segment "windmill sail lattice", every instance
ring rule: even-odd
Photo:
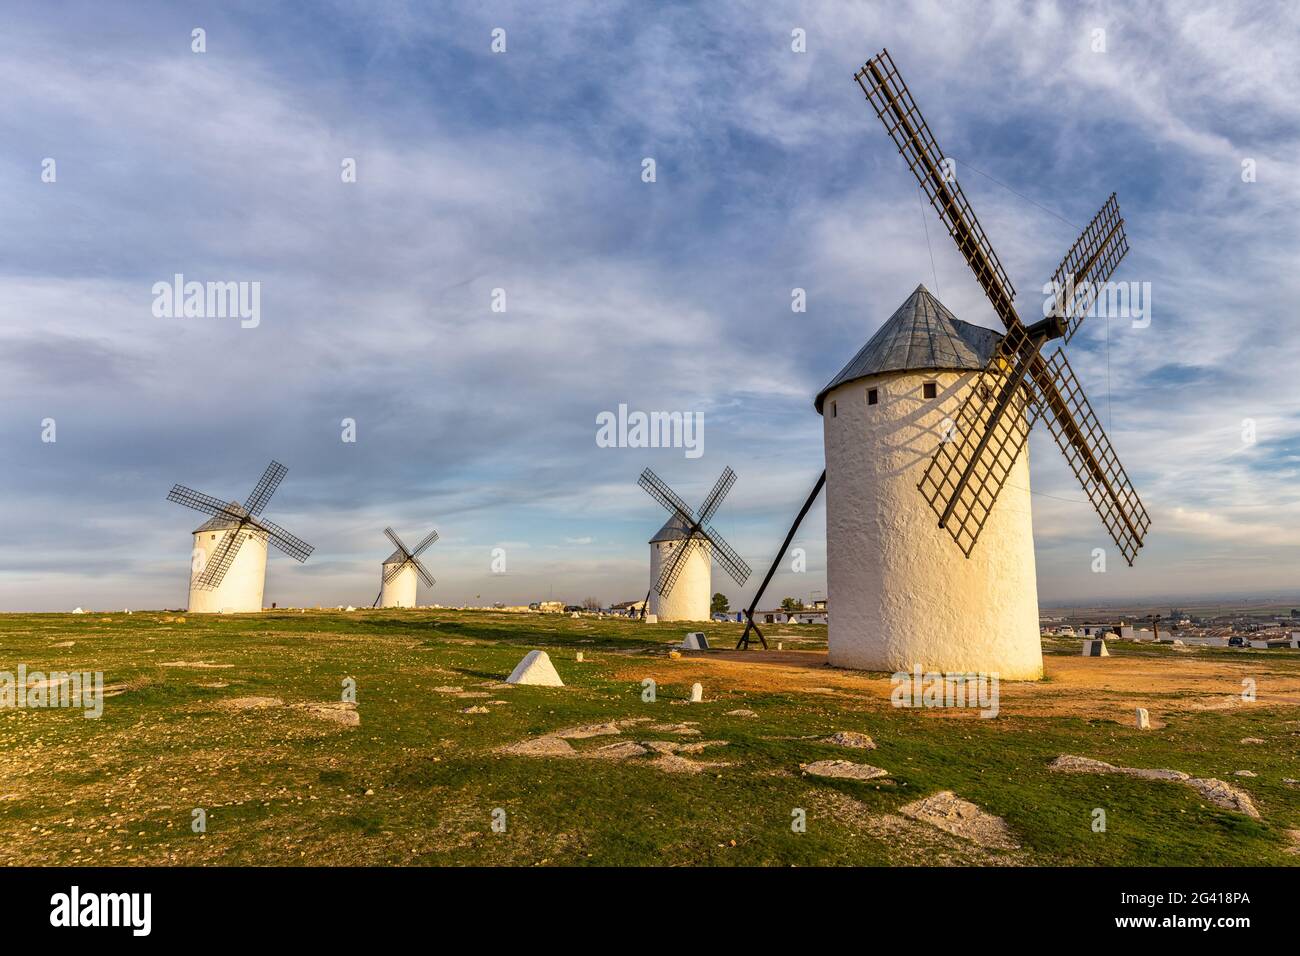
[[[963,401],[955,426],[940,444],[918,487],[958,546],[969,556],[1034,422],[1041,416],[1128,564],[1132,564],[1151,521],[1061,350],[1045,360],[1040,350],[1053,338],[1070,339],[1094,303],[1097,288],[1107,281],[1128,249],[1117,201],[1113,194],[1071,248],[1054,275],[1058,295],[1050,317],[1026,327],[1014,307],[1015,291],[959,183],[887,51],[883,51],[864,65],[854,77],[1008,330],[1002,343]]]
[[[220,542],[193,583],[194,587],[204,590],[214,590],[220,586],[245,541],[254,535],[260,536],[297,561],[302,562],[313,552],[313,547],[278,525],[260,516],[287,472],[287,468],[273,459],[244,503],[226,502],[177,483],[167,495],[168,500],[219,519],[228,525]]]
[[[694,553],[704,545],[708,545],[713,558],[737,584],[744,585],[752,570],[710,523],[737,479],[731,467],[726,467],[696,512],[649,468],[645,468],[637,483],[670,513],[670,521],[678,523],[682,543],[663,566],[660,575],[652,587],[661,597],[669,594]]]

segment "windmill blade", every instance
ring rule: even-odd
[[[270,542],[287,555],[303,563],[315,548],[272,522],[259,518],[256,524],[268,534]]]
[[[1007,328],[1021,324],[1013,305],[1015,290],[958,183],[944,162],[944,156],[887,51],[883,51],[868,61],[854,77],[981,285]]]
[[[1039,358],[1031,369],[1030,381],[1036,395],[1039,412],[1046,421],[1053,437],[1127,563],[1131,566],[1150,525],[1150,519],[1069,364],[1062,350],[1058,349],[1048,361]]]
[[[398,563],[386,566],[386,569],[383,573],[382,580],[385,584],[389,583],[409,564],[409,558]]]
[[[247,536],[242,529],[233,529],[225,532],[222,540],[208,562],[203,572],[195,583],[195,587],[204,590],[214,590],[219,586],[235,559]]]
[[[405,545],[391,527],[386,527],[383,532],[391,541],[402,555],[407,558],[411,557],[411,552]]]
[[[249,515],[256,515],[262,512],[287,472],[287,468],[273,459],[245,503]]]
[[[699,545],[701,540],[697,534],[693,533],[683,539],[682,546],[676,549],[666,565],[662,568],[660,576],[655,586],[656,592],[662,596],[666,596],[675,584],[686,564],[689,557]]]
[[[228,515],[234,517],[240,517],[231,507],[229,503],[197,491],[181,484],[175,484],[167,496],[167,500],[178,503],[197,511],[214,516]]]
[[[1001,491],[1024,446],[1036,415],[1023,377],[1037,352],[1022,327],[1015,327],[999,343],[997,350],[968,390],[949,431],[944,434],[917,487],[964,554],[969,557]]]
[[[417,574],[427,587],[432,587],[436,584],[435,580],[422,563],[416,558],[411,558],[408,563],[414,568]]]
[[[743,585],[751,573],[751,569],[738,554],[713,527],[706,527],[703,532],[713,547],[713,557],[738,585]]]
[[[1065,320],[1063,342],[1068,342],[1093,306],[1100,288],[1107,281],[1129,249],[1123,220],[1120,215],[1116,195],[1112,194],[1067,253],[1052,276],[1056,295],[1056,314]]]
[[[699,510],[698,519],[698,525],[705,525],[711,519],[737,479],[735,473],[727,465]]]
[[[438,540],[439,536],[436,530],[432,531],[421,540],[410,553],[412,557],[417,557],[433,543]]]
[[[650,468],[645,468],[637,483],[670,512],[681,518],[689,526],[693,526],[694,522],[692,509],[663,482]]]

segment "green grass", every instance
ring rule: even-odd
[[[7,864],[445,864],[868,865],[939,862],[1024,862],[1063,865],[1295,864],[1284,830],[1300,828],[1300,790],[1281,781],[1300,776],[1300,724],[1295,707],[1258,707],[1171,717],[1166,728],[1145,733],[1109,722],[1065,717],[968,719],[892,709],[878,697],[747,691],[709,685],[706,704],[684,705],[688,683],[661,683],[656,703],[643,703],[633,672],[664,674],[667,644],[681,639],[682,626],[555,616],[440,611],[280,612],[167,621],[162,613],[0,616],[0,670],[99,670],[124,692],[107,699],[99,721],[61,710],[0,710],[0,862]],[[673,775],[636,761],[560,760],[501,755],[497,747],[567,726],[637,715],[665,722],[698,720],[703,738],[729,741],[692,758],[731,764],[699,775]],[[1005,819],[1025,849],[1007,859],[936,832],[931,840],[889,824],[901,804],[946,788]],[[1120,777],[1057,775],[1046,764],[1063,752],[1129,766],[1170,768],[1230,780],[1248,789],[1263,813],[1261,821],[1214,808],[1185,786]],[[287,704],[338,701],[344,678],[356,679],[360,727],[344,728],[292,707],[235,712],[222,702],[249,696],[279,697]],[[568,685],[565,689],[518,687],[501,691],[475,686],[504,679],[526,649],[548,649]],[[831,757],[865,761],[889,769],[890,778],[863,783],[803,777],[798,764]],[[847,751],[813,739],[840,729],[866,731],[880,744],[874,752]],[[492,698],[467,699],[432,691],[443,684],[491,692]],[[714,645],[733,644],[738,625],[709,625]],[[1300,671],[1300,655],[1273,653],[1268,667]],[[824,626],[783,630],[824,645]],[[792,809],[807,810],[807,833],[791,832]],[[207,810],[207,833],[191,832],[193,809]],[[490,699],[509,701],[474,716],[460,711]],[[1107,833],[1092,832],[1092,810],[1106,809]],[[233,665],[207,669],[162,666],[177,661]],[[506,811],[506,832],[492,832],[492,813]],[[620,739],[665,739],[638,728]],[[739,706],[757,711],[757,718],[726,716]],[[1166,648],[1131,649],[1169,660]],[[1268,745],[1242,746],[1245,736],[1264,737]],[[1249,767],[1258,777],[1234,778],[1231,771]],[[581,749],[620,738],[573,742]]]

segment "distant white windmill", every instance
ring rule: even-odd
[[[383,562],[381,590],[375,604],[385,608],[411,608],[417,605],[417,577],[431,588],[436,582],[417,557],[439,538],[436,530],[429,533],[412,549],[407,548],[391,527],[385,527],[384,532],[395,546],[396,550]]]
[[[223,501],[179,484],[175,484],[167,496],[168,500],[213,516],[194,531],[188,610],[193,613],[248,612],[262,610],[268,541],[299,562],[305,561],[314,548],[260,515],[286,473],[288,468],[273,460],[244,504]]]
[[[696,514],[648,467],[637,482],[671,513],[669,519],[650,541],[651,553],[651,583],[645,606],[661,621],[704,621],[710,618],[711,596],[711,565],[715,559],[738,584],[743,585],[750,573],[750,568],[709,523],[737,478],[727,466]]]

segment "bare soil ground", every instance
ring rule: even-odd
[[[1162,718],[1174,714],[1242,707],[1243,680],[1254,681],[1257,703],[1300,705],[1300,670],[1262,667],[1258,659],[1240,661],[1173,656],[1131,655],[1126,651],[1136,645],[1116,645],[1110,658],[1093,658],[1052,653],[1044,657],[1045,679],[1039,682],[1001,682],[999,711],[1006,716],[1060,717],[1068,716],[1133,723],[1136,705],[1146,706],[1151,713],[1153,727],[1163,726]],[[714,692],[791,693],[845,696],[888,705],[892,686],[889,674],[838,669],[828,665],[826,650],[684,652],[682,658],[657,660],[649,669],[643,663],[623,668],[617,675],[628,680],[651,677],[662,683],[703,682]],[[953,719],[978,719],[977,711],[967,708],[936,709],[936,716]]]

